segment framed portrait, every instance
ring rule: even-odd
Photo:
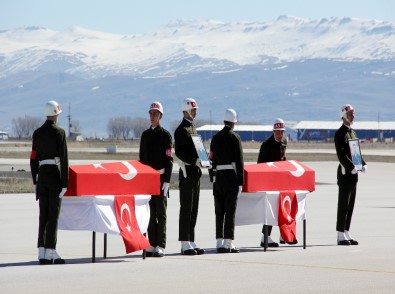
[[[351,158],[354,165],[358,171],[361,171],[363,166],[362,161],[359,139],[352,139],[348,141],[350,149],[351,154]]]
[[[202,140],[200,135],[193,135],[191,136],[196,150],[199,158],[203,167],[209,167],[211,166],[209,158]]]

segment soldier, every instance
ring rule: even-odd
[[[343,124],[336,132],[334,137],[335,143],[336,153],[340,163],[337,170],[337,183],[339,188],[338,195],[337,221],[336,225],[337,237],[337,245],[358,245],[358,241],[354,240],[351,236],[349,232],[356,196],[356,191],[358,179],[358,172],[351,158],[351,152],[348,140],[358,138],[355,132],[351,127],[354,120],[354,109],[350,104],[346,104],[341,109],[341,114],[340,114]],[[361,156],[362,164],[362,172],[366,172],[367,168],[366,163]]]
[[[200,179],[202,174],[201,169],[201,162],[198,156],[196,149],[192,140],[191,135],[197,134],[196,128],[193,122],[196,117],[198,106],[194,98],[185,98],[182,105],[183,117],[182,121],[175,131],[174,135],[175,143],[175,153],[180,161],[179,180],[180,202],[179,225],[179,241],[181,241],[181,255],[199,255],[205,253],[204,249],[197,247],[195,240],[195,229],[198,213],[200,189]]]
[[[168,199],[169,185],[173,166],[172,147],[172,138],[169,132],[160,125],[160,121],[163,116],[163,108],[160,102],[153,102],[150,106],[149,112],[151,127],[143,132],[141,138],[139,156],[141,162],[159,171],[160,175],[160,180],[161,194],[157,196],[152,196],[149,202],[150,208],[150,219],[148,227],[148,236],[151,246],[146,251],[146,257],[162,257],[165,255],[166,241],[167,197]]]
[[[234,109],[227,109],[225,113],[224,128],[213,136],[210,146],[210,159],[212,162],[212,166],[215,171],[215,179],[213,187],[216,219],[216,243],[217,253],[238,253],[241,251],[233,245],[235,225],[235,216],[238,196],[241,192],[244,179],[244,165],[241,141],[239,136],[233,130],[238,117]]]
[[[278,161],[286,161],[286,156],[287,140],[284,135],[285,129],[285,125],[284,121],[280,118],[279,118],[274,121],[273,128],[273,134],[261,144],[259,153],[257,163],[273,162]],[[273,241],[271,237],[272,226],[268,226],[268,247],[278,247],[279,244]],[[260,246],[264,248],[264,244],[265,224],[262,229],[262,235]],[[285,243],[280,237],[280,243],[284,244]],[[297,241],[292,243],[293,244],[297,244]]]
[[[40,264],[64,264],[65,260],[60,257],[56,250],[58,222],[62,199],[67,190],[69,178],[68,173],[68,152],[65,131],[61,128],[57,126],[58,116],[62,111],[59,105],[56,101],[48,101],[45,107],[45,114],[47,118],[44,124],[33,133],[32,149],[30,159],[31,172],[36,193],[36,200],[39,200],[39,220],[38,243],[39,254],[38,257]]]

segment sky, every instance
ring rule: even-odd
[[[295,16],[310,19],[316,19],[334,17],[347,17],[382,20],[395,22],[395,0],[241,0],[201,0],[197,1],[177,0],[69,0],[0,0],[0,30],[6,30],[26,26],[39,26],[58,31],[65,30],[73,26],[77,26],[93,30],[124,35],[141,34],[151,32],[161,26],[178,19],[193,19],[216,20],[226,22],[249,21],[268,21],[273,20],[282,15]]]

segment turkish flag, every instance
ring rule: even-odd
[[[296,223],[295,219],[298,211],[298,204],[296,195],[295,191],[280,191],[279,200],[278,223],[280,229],[280,233],[283,240],[288,243],[296,242]]]
[[[126,250],[126,253],[130,253],[136,251],[142,250],[150,247],[150,243],[142,234],[140,230],[136,219],[135,212],[135,200],[134,196],[114,196],[114,203],[115,213],[120,233],[123,238]]]

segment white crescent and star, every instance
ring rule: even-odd
[[[290,213],[292,206],[290,196],[286,195],[283,199],[282,204],[282,209],[285,213],[288,221],[289,222],[292,220],[290,214]],[[290,208],[289,212],[284,208],[286,208],[285,204],[286,204],[287,201],[289,204],[289,208]]]
[[[296,170],[294,171],[290,171],[291,174],[296,177],[301,177],[303,175],[305,171],[303,167],[297,162],[293,160],[289,160],[288,162],[292,164],[292,165],[296,167]]]
[[[128,204],[124,203],[125,204],[122,204],[120,213],[121,219],[124,224],[126,224],[125,227],[130,233],[132,229],[131,228],[128,222],[125,223],[124,219],[123,221],[123,211],[126,210],[128,212],[129,216],[129,222],[131,219],[131,212],[129,207]]]
[[[295,168],[296,166],[296,170],[292,171],[290,170],[289,172],[295,177],[300,177],[304,174],[305,170],[299,163],[293,160],[289,160],[288,162],[294,166]],[[274,162],[267,162],[267,166],[272,167],[278,168],[275,164]]]
[[[128,171],[127,173],[123,173],[117,172],[123,179],[129,181],[133,179],[137,174],[137,170],[136,169],[132,164],[127,161],[122,161],[121,163],[125,166],[127,167]],[[99,163],[96,164],[93,164],[94,168],[100,168],[106,170],[108,170]]]

